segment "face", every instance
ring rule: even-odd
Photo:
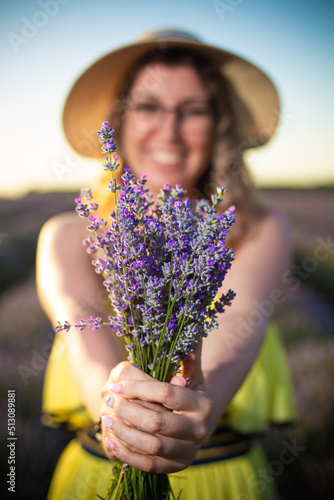
[[[130,91],[127,102],[128,106],[124,119],[122,129],[122,152],[125,163],[129,165],[132,172],[137,178],[141,172],[146,174],[148,180],[146,185],[155,196],[166,182],[174,186],[179,183],[187,190],[188,196],[192,196],[194,187],[209,165],[212,151],[213,119],[208,93],[194,67],[187,65],[170,66],[159,63],[151,63],[141,69],[137,75]]]

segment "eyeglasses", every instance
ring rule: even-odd
[[[156,130],[162,123],[168,113],[176,114],[177,125],[184,134],[195,135],[204,135],[211,132],[213,124],[213,113],[211,107],[205,103],[187,103],[174,108],[165,107],[155,103],[147,102],[130,102],[127,107],[132,119],[131,124],[135,130],[145,133]]]

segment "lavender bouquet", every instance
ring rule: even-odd
[[[224,213],[217,213],[215,206],[222,200],[224,189],[217,189],[217,195],[213,195],[211,204],[207,200],[193,201],[186,198],[184,189],[179,185],[174,188],[165,184],[155,205],[145,186],[146,178],[142,175],[137,181],[126,166],[122,176],[123,186],[118,185],[114,177],[114,171],[119,167],[114,140],[114,131],[105,121],[98,133],[102,147],[102,153],[107,154],[104,168],[112,173],[107,189],[113,194],[115,207],[108,222],[97,214],[98,205],[93,203],[90,189],[81,190],[81,198],[76,199],[78,215],[89,220],[88,230],[95,234],[83,241],[88,253],[103,252],[103,258],[97,258],[93,263],[96,272],[102,275],[114,314],[105,321],[98,317],[80,321],[74,325],[58,323],[56,329],[68,331],[72,326],[82,329],[88,327],[95,330],[104,325],[108,325],[120,336],[124,337],[130,360],[134,365],[158,380],[168,382],[173,374],[179,371],[186,356],[193,353],[201,339],[211,330],[217,328],[217,314],[223,312],[225,307],[230,304],[235,294],[231,289],[217,297],[217,293],[234,257],[233,251],[225,245],[226,236],[235,218],[233,206]],[[116,463],[113,477],[105,500],[130,499],[147,500],[176,499],[169,485],[168,476],[146,473],[120,463]]]

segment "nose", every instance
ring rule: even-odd
[[[161,119],[161,124],[159,128],[159,132],[164,139],[175,142],[179,142],[181,137],[181,132],[180,123],[178,115],[177,110],[165,110],[164,116]]]

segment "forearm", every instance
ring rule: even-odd
[[[242,332],[238,327],[241,323],[239,315],[239,321],[234,318],[222,318],[222,327],[217,331],[211,332],[204,342],[202,353],[202,367],[206,389],[213,401],[213,407],[209,435],[213,433],[218,424],[221,417],[224,413],[245,379],[260,349],[265,334],[266,326],[266,320],[256,328],[249,326],[246,332]]]
[[[101,403],[101,390],[108,379],[111,370],[119,363],[124,360],[124,354],[122,349],[115,334],[105,327],[97,331],[72,331],[70,336],[68,353],[71,370],[85,406],[94,420],[98,419],[100,415]]]
[[[36,277],[37,289],[40,302],[52,325],[56,325],[58,321],[62,323],[67,321],[73,325],[80,320],[98,316],[106,320],[108,315],[108,300],[102,284],[102,278],[94,272],[90,257],[85,252],[81,242],[86,235],[85,225],[77,218],[76,214],[65,214],[56,217],[47,222],[43,228],[39,238],[37,256],[37,273]],[[93,331],[88,328],[82,331],[73,327],[67,333],[63,331],[59,335],[63,336],[67,346],[69,364],[83,401],[93,419],[98,418],[101,405],[101,389],[108,378],[111,369],[124,359],[124,354],[117,336],[107,327],[97,331]]]
[[[119,363],[125,359],[125,353],[117,336],[109,327],[105,326],[95,331],[88,328],[81,330],[73,326],[68,332],[63,331],[58,334],[62,336],[67,345],[68,363],[83,402],[93,420],[99,419],[101,404],[101,390],[108,379],[111,370]],[[86,298],[95,296],[92,294],[85,294],[84,300],[78,301],[71,297],[65,295],[47,303],[45,310],[52,324],[56,325],[58,321],[62,323],[66,321],[73,325],[81,319],[85,320],[91,316],[95,317],[100,316],[107,320],[106,306],[101,299],[101,307]]]
[[[220,317],[218,330],[211,331],[204,341],[202,356],[202,368],[207,389],[213,400],[214,405],[212,423],[212,432],[246,377],[260,349],[266,330],[270,315],[266,314],[258,315],[255,322],[252,319],[257,305],[267,302],[272,293],[278,290],[282,290],[282,275],[290,266],[289,230],[285,220],[279,214],[268,212],[254,227],[253,231],[237,249],[235,259],[224,283],[224,290],[232,289],[236,292],[236,296],[232,303]]]

